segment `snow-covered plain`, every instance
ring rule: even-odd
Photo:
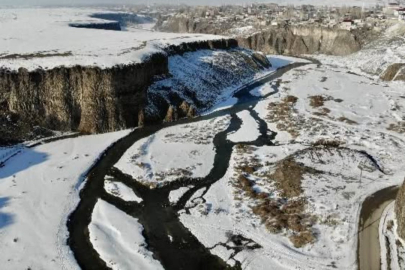
[[[152,257],[152,253],[147,250],[147,245],[142,234],[143,226],[134,218],[128,215],[109,203],[99,199],[94,208],[91,222],[89,226],[89,230],[90,240],[93,246],[100,256],[107,264],[111,268],[115,270],[154,270],[163,269],[162,265]]]
[[[125,201],[132,202],[138,202],[138,203],[142,202],[142,198],[138,197],[131,188],[120,182],[113,181],[113,178],[111,178],[107,176],[104,182],[104,187],[107,193],[108,193],[121,199]]]
[[[403,85],[396,83],[386,83],[349,73],[347,68],[311,65],[291,70],[280,78],[279,94],[259,102],[255,108],[261,118],[267,120],[270,129],[277,132],[276,142],[280,146],[256,148],[242,155],[234,150],[231,164],[225,177],[211,187],[200,202],[188,214],[181,212],[181,220],[202,243],[208,247],[218,246],[211,250],[230,264],[240,261],[244,269],[357,269],[356,255],[358,219],[362,202],[365,198],[381,189],[402,183],[405,166],[403,162],[405,138],[401,132],[392,130],[391,125],[399,122],[404,117],[402,109],[405,105],[402,96]],[[305,214],[316,216],[317,222],[311,227],[316,236],[316,241],[301,248],[295,248],[288,238],[292,233],[288,230],[284,230],[279,234],[271,234],[253,213],[251,207],[255,205],[255,201],[246,197],[234,198],[239,191],[234,185],[236,174],[241,165],[259,166],[261,169],[249,175],[249,179],[254,182],[254,189],[258,192],[267,192],[275,200],[280,197],[280,190],[264,176],[273,170],[271,164],[291,156],[297,163],[323,173],[305,174],[301,182],[302,193],[298,198],[306,198]],[[263,247],[255,250],[245,250],[231,257],[232,252],[221,244],[229,241],[229,232],[242,235]],[[340,150],[330,150],[324,149],[304,150],[320,140],[328,140],[340,143],[344,148]],[[292,109],[289,115],[280,110],[276,116],[274,108],[290,95],[298,99],[287,107]],[[379,172],[373,163],[364,155],[362,150],[374,157],[384,173]],[[258,96],[268,93],[269,90],[254,89]],[[312,103],[315,96],[322,96],[321,103]],[[292,136],[288,127],[298,132]],[[271,88],[269,83],[262,88]]]
[[[50,9],[40,8],[28,8],[24,9],[0,9],[0,67],[15,70],[22,68],[33,70],[39,68],[50,69],[55,67],[80,65],[85,66],[96,66],[103,68],[141,62],[152,53],[161,52],[164,47],[192,41],[219,39],[221,36],[191,34],[193,35],[152,32],[147,30],[121,31],[110,31],[69,27],[71,23],[85,22],[98,23],[107,21],[88,17],[93,14],[108,11],[95,9],[61,8]]]
[[[228,135],[228,139],[234,142],[246,142],[255,141],[260,135],[258,124],[254,118],[253,118],[248,110],[245,110],[241,112],[236,115],[241,119],[242,123],[242,125],[240,129],[235,132]]]
[[[170,203],[174,204],[178,202],[178,201],[192,186],[188,187],[182,187],[176,190],[171,191],[169,195],[169,199]]]
[[[203,177],[207,175],[211,169],[214,161],[215,153],[213,139],[216,133],[226,129],[229,125],[230,117],[222,117],[190,124],[182,125],[166,128],[148,137],[138,141],[126,151],[115,167],[146,185],[153,187],[175,180],[182,177]]]
[[[0,169],[0,217],[0,263],[4,269],[75,269],[79,268],[66,242],[68,235],[66,224],[68,216],[74,209],[79,201],[79,192],[84,182],[85,174],[108,146],[130,132],[129,130],[99,135],[85,136],[72,139],[66,139],[28,149],[23,149],[23,152],[6,162],[4,167]]]

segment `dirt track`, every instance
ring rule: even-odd
[[[358,258],[359,270],[381,270],[380,242],[379,241],[379,227],[380,219],[384,210],[395,198],[398,191],[398,187],[391,187],[381,190],[370,196],[364,201],[360,215],[358,238]]]

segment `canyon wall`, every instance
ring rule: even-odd
[[[263,52],[269,54],[281,54],[298,56],[304,54],[313,54],[318,53],[332,55],[347,55],[359,51],[361,47],[355,36],[351,32],[343,30],[317,27],[309,27],[304,26],[300,27],[280,28],[271,28],[248,37],[242,37],[238,38],[238,42],[239,46]]]
[[[318,53],[332,55],[347,55],[361,50],[361,42],[355,33],[349,31],[336,28],[327,28],[319,26],[287,26],[285,27],[266,27],[263,29],[258,29],[254,34],[248,35],[242,35],[237,37],[239,46],[259,51],[270,54],[277,54],[292,55],[296,56],[304,54],[313,54]],[[233,26],[226,23],[217,22],[213,23],[204,19],[200,19],[196,20],[186,16],[174,16],[168,19],[161,19],[156,23],[156,29],[167,32],[221,34],[226,34]]]
[[[168,47],[165,52],[154,54],[141,63],[104,69],[96,67],[61,67],[49,70],[38,70],[30,71],[21,68],[17,71],[0,70],[0,113],[8,119],[7,113],[11,113],[32,126],[40,126],[55,130],[72,130],[87,133],[107,132],[142,125],[145,120],[144,112],[149,102],[147,96],[148,88],[157,81],[161,81],[173,77],[170,63],[172,58],[181,58],[186,55],[188,60],[193,59],[192,54],[197,51],[206,51],[206,55],[215,55],[217,50],[223,54],[235,55],[234,48],[238,43],[233,39],[213,41],[195,42]],[[211,64],[203,65],[204,69],[221,66],[222,70],[228,69],[228,84],[218,84],[214,91],[220,91],[238,78],[247,78],[253,74],[270,65],[265,58],[251,52],[247,52],[231,59],[240,59],[235,63],[245,69],[248,65],[253,67],[245,75],[236,72],[232,80],[232,69],[226,66]],[[150,119],[157,121],[162,120],[167,113],[159,108],[157,115],[148,115]],[[189,79],[195,79],[208,70],[190,70]],[[209,86],[215,86],[215,81],[210,81],[208,77],[203,77],[209,81],[201,83],[208,86],[203,88],[209,92]],[[190,85],[187,89],[188,93],[198,92],[200,85]],[[169,100],[162,109],[166,110],[174,103]],[[176,99],[175,106],[180,106],[183,100]],[[155,99],[160,95],[154,86]],[[197,56],[200,62],[208,60]],[[197,101],[194,105],[196,110],[200,105]],[[211,80],[221,80],[220,76],[215,77]],[[209,70],[210,74],[218,71]],[[208,61],[216,61],[214,57]]]
[[[88,133],[109,131],[137,125],[138,113],[144,104],[147,88],[152,82],[154,76],[167,73],[167,57],[163,54],[154,54],[144,63],[106,69],[102,69],[95,67],[62,67],[49,70],[41,70],[29,71],[20,68],[16,73],[5,70],[0,71],[0,102],[10,111],[16,113],[21,117],[34,124],[56,130],[77,130]]]

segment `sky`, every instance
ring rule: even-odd
[[[342,0],[338,1],[334,0],[329,0],[325,1],[321,0],[0,0],[0,6],[32,6],[55,5],[65,5],[69,6],[74,5],[85,5],[108,4],[150,4],[154,3],[163,4],[170,4],[185,3],[189,5],[211,5],[230,4],[234,4],[274,2],[281,4],[288,4],[286,3],[299,4],[307,3],[314,4],[324,4],[335,5],[339,2],[344,2],[345,4],[352,5],[364,3],[367,4],[367,3],[371,4],[371,2],[386,1],[384,0]]]
[[[185,3],[189,5],[207,5],[230,4],[240,4],[244,3],[265,2],[285,2],[285,0],[260,0],[262,1],[254,0],[0,0],[0,6],[8,5],[13,6],[26,6],[49,5],[83,5],[106,4],[150,4],[154,3],[165,4],[170,4]]]

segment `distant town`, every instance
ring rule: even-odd
[[[405,2],[394,2],[384,3],[373,6],[348,6],[338,7],[306,5],[280,5],[272,3],[237,5],[209,6],[191,6],[181,5],[173,6],[155,5],[131,7],[123,6],[122,10],[140,13],[150,16],[156,15],[158,20],[157,27],[162,26],[169,18],[176,17],[183,17],[198,23],[204,21],[211,25],[215,25],[219,29],[225,29],[229,30],[227,34],[239,35],[245,33],[250,34],[255,31],[270,27],[281,27],[305,25],[310,25],[351,30],[365,27],[372,28],[377,31],[384,27],[389,23],[393,23],[396,21],[405,21]]]

